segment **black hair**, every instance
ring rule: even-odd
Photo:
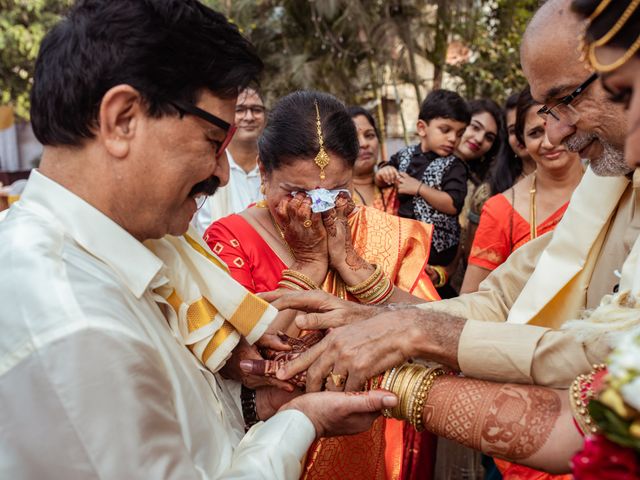
[[[375,121],[373,115],[369,111],[362,107],[356,106],[352,106],[347,108],[348,113],[352,119],[358,116],[364,116],[374,129],[377,138],[380,139],[380,135]]]
[[[517,103],[515,129],[515,135],[521,145],[525,145],[524,137],[525,126],[525,122],[527,114],[530,109],[539,104],[532,97],[530,88],[528,85],[519,95]]]
[[[468,163],[467,165],[472,175],[474,183],[479,183],[485,180],[490,169],[501,146],[505,141],[505,125],[504,114],[501,108],[491,99],[476,99],[468,103],[471,116],[486,112],[492,116],[497,126],[497,134],[492,146],[486,154],[481,158]]]
[[[195,103],[203,90],[208,90],[222,98],[232,98],[243,88],[256,80],[263,67],[253,47],[225,17],[195,0],[78,0],[66,16],[43,39],[35,68],[34,83],[31,94],[31,118],[35,136],[44,145],[80,145],[83,139],[93,138],[92,129],[98,124],[98,113],[103,96],[111,88],[120,84],[128,84],[140,92],[149,115],[156,117],[179,113],[170,105],[174,100]]]
[[[320,113],[322,133],[326,150],[342,158],[350,169],[355,164],[359,151],[359,145],[356,128],[343,103],[331,95],[315,91],[297,91],[280,99],[270,112],[266,127],[258,141],[258,147],[260,160],[266,172],[270,173],[283,165],[288,165],[298,160],[314,160],[319,150],[316,117],[316,101]]]
[[[508,141],[508,131],[506,128],[506,115],[508,111],[516,109],[519,93],[514,93],[508,97],[504,105],[505,127],[505,141],[503,141],[497,155],[494,163],[490,170],[488,180],[492,195],[504,192],[513,185],[523,172],[523,163],[521,158],[517,156],[511,147]]]
[[[608,5],[599,16],[589,23],[586,32],[586,38],[587,42],[592,42],[603,37],[608,32],[620,18],[631,2],[631,0],[616,0]],[[640,21],[640,8],[636,8],[619,32],[606,45],[620,48],[627,49],[634,43],[638,36]],[[585,18],[590,16],[596,9],[601,4],[601,0],[574,0],[572,3],[572,10]]]
[[[429,93],[421,105],[418,119],[428,122],[433,119],[438,118],[444,118],[462,122],[469,125],[471,119],[471,115],[469,107],[467,103],[460,95],[455,92],[443,89],[436,89]]]

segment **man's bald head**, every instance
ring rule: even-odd
[[[585,62],[581,60],[580,43],[579,39],[583,31],[583,20],[571,10],[571,0],[548,0],[536,13],[528,25],[521,44],[521,62],[525,76],[529,82],[533,98],[542,104],[553,106],[587,80],[593,73]],[[628,171],[622,155],[626,122],[623,108],[609,100],[599,82],[594,82],[569,104],[575,113],[570,119],[561,117],[559,121],[548,115],[547,134],[552,144],[563,144],[570,150],[580,152],[581,156],[590,160],[594,172],[603,175],[620,175]]]

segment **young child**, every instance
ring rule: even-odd
[[[399,203],[398,216],[415,219],[434,225],[431,251],[429,261],[429,265],[449,265],[455,258],[460,238],[460,226],[458,222],[458,216],[463,206],[467,190],[467,168],[464,162],[452,154],[471,119],[470,111],[465,100],[455,92],[439,89],[431,92],[421,105],[417,129],[421,143],[404,148],[392,156],[376,174],[376,183],[381,187],[393,184],[397,185]]]

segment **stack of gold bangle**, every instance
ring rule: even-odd
[[[278,287],[293,290],[313,290],[319,288],[312,279],[301,273],[294,270],[286,269],[282,271],[282,277],[278,283]]]
[[[374,265],[375,269],[371,276],[359,284],[346,287],[347,291],[353,295],[362,303],[373,305],[381,304],[390,298],[393,292],[393,285],[383,272],[379,265]]]
[[[423,410],[430,391],[438,377],[447,373],[445,369],[441,367],[428,368],[417,364],[405,364],[400,367],[396,367],[386,372],[379,384],[374,380],[371,388],[382,388],[390,391],[398,397],[398,404],[393,409],[383,409],[383,415],[388,418],[394,418],[408,422],[419,432],[424,430],[423,415]]]

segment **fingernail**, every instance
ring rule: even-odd
[[[383,407],[388,408],[394,407],[397,405],[398,401],[397,397],[393,395],[385,395],[382,399],[382,403]]]
[[[252,371],[252,367],[253,365],[251,360],[242,360],[239,365],[240,365],[241,370],[245,371],[246,372],[250,372]]]

